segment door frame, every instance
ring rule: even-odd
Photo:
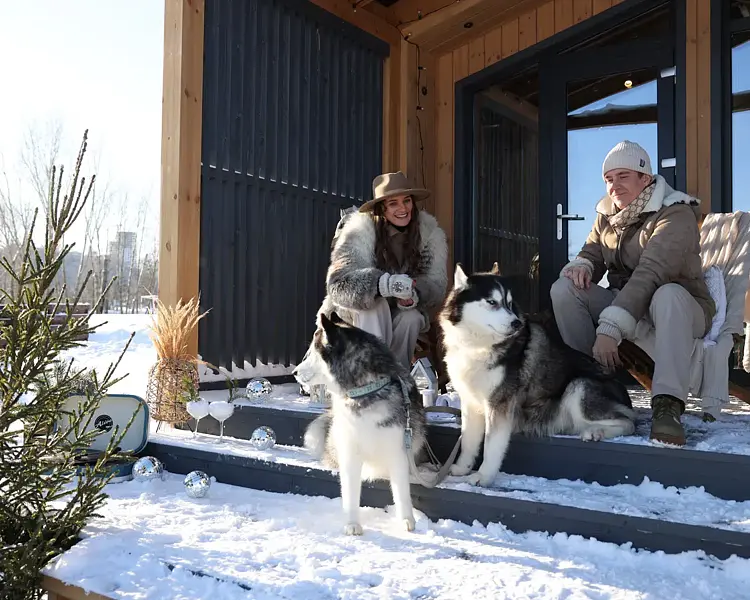
[[[650,69],[662,70],[675,66],[674,43],[664,40],[633,41],[615,46],[581,50],[551,58],[540,65],[540,130],[546,133],[540,137],[540,219],[551,219],[557,229],[557,205],[562,204],[562,214],[568,213],[568,166],[567,87],[570,82],[596,78],[631,71]],[[661,167],[662,158],[676,158],[675,129],[676,120],[674,98],[675,78],[658,75],[657,80],[657,117],[659,124],[656,156],[652,158],[654,171],[664,176],[668,184],[675,186],[676,167]],[[545,278],[550,286],[568,260],[568,230],[563,224],[562,237],[559,241],[556,232],[552,239],[551,252],[544,256],[551,264]],[[594,210],[588,215],[581,215],[593,222]]]
[[[674,29],[674,53],[677,76],[675,87],[675,130],[676,155],[678,164],[686,164],[686,143],[685,78],[680,76],[685,72],[686,58],[686,13],[684,0],[625,0],[619,4],[467,77],[455,83],[454,108],[454,175],[453,240],[454,262],[460,262],[469,272],[473,270],[474,216],[473,205],[474,139],[474,95],[483,89],[563,53],[592,37],[622,25],[651,11],[667,5],[672,6]],[[542,218],[543,200],[540,189],[540,256],[551,256],[556,224],[553,219]],[[542,310],[550,307],[548,291],[556,277],[550,264],[542,264],[540,271],[540,302]],[[676,179],[677,189],[684,189],[687,184],[683,169]]]

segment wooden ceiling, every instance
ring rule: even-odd
[[[425,50],[439,54],[450,51],[491,30],[505,21],[537,7],[548,0],[359,0],[362,7],[399,29],[402,34]]]

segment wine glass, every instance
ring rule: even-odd
[[[224,421],[230,417],[231,417],[235,409],[235,405],[233,403],[226,401],[215,401],[210,403],[209,408],[209,414],[217,420],[220,424],[220,437],[217,443],[223,443]]]
[[[197,437],[197,433],[199,421],[204,417],[209,415],[209,402],[206,400],[201,398],[193,401],[188,401],[186,404],[186,411],[196,420],[195,429],[193,433],[193,438]]]

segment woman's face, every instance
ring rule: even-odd
[[[397,227],[405,227],[410,223],[412,215],[413,203],[411,196],[395,196],[384,200],[384,216],[388,222]]]

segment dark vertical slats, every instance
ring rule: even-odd
[[[496,260],[503,274],[513,277],[517,300],[526,310],[535,311],[539,306],[538,281],[528,279],[531,263],[538,250],[538,142],[537,132],[506,113],[508,109],[480,104],[477,140],[476,195],[476,229],[478,270],[489,269]]]
[[[287,364],[299,362],[307,348],[314,327],[315,315],[324,295],[331,240],[341,209],[369,198],[372,178],[381,171],[383,46],[302,0],[215,0],[207,4],[205,24],[200,281],[202,310],[212,309],[199,326],[199,353],[206,362],[227,368],[260,362]]]

